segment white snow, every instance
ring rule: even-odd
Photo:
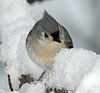
[[[44,82],[42,85],[42,82],[37,82],[39,83],[29,85],[28,90],[27,89],[26,93],[45,93],[46,88]]]
[[[5,92],[4,90],[0,90],[0,93],[20,93],[17,91],[9,92],[11,91]]]
[[[0,89],[0,93],[5,93],[5,91]]]
[[[21,74],[30,74],[34,79],[38,79],[41,74],[44,71],[36,65],[30,59],[28,55],[25,47],[25,43],[27,35],[34,25],[35,23],[35,17],[38,16],[34,14],[39,11],[36,11],[36,5],[34,11],[33,10],[34,7],[29,5],[25,0],[1,0],[0,3],[0,41],[2,41],[2,43],[0,46],[0,62],[4,63],[5,67],[4,71],[11,76],[11,81],[14,89],[18,90],[19,85],[19,81],[18,78],[19,78]],[[53,60],[55,62],[52,70],[47,71],[42,82],[38,82],[32,83],[27,85],[27,87],[22,87],[22,90],[24,89],[24,93],[45,93],[45,89],[48,87],[53,88],[63,89],[73,91],[76,93],[100,93],[100,81],[99,83],[100,77],[100,55],[98,55],[94,52],[83,49],[75,49],[75,48],[70,50],[68,49],[62,49],[56,56]],[[22,93],[22,91],[9,92],[7,85],[7,78],[3,71],[0,71],[0,83],[2,80],[2,84],[0,84],[0,93]],[[55,0],[56,1],[52,1],[54,7],[57,1]],[[83,20],[84,21],[78,21],[81,23],[85,21],[87,22],[87,20]],[[85,25],[89,25],[89,23],[86,24],[81,28],[85,28]],[[79,6],[78,7],[76,3],[76,10],[77,10]],[[75,14],[72,10],[72,13],[69,13],[74,15]],[[88,34],[84,33],[87,38]],[[85,16],[86,19],[90,18],[86,16]],[[46,3],[44,3],[44,7],[46,5],[47,7]],[[79,18],[77,17],[76,20],[81,18],[82,17]],[[59,1],[59,4],[61,4],[61,1]],[[84,29],[87,31],[88,29],[89,28]],[[70,4],[73,2],[69,2]],[[91,18],[89,20],[93,18],[91,16]],[[91,27],[89,31],[92,29]],[[77,16],[77,13],[76,14],[75,16]],[[66,11],[66,10],[67,9],[63,10]],[[91,22],[90,25],[92,25]]]
[[[20,93],[18,91],[14,91],[12,92],[5,92],[8,93]]]
[[[100,93],[100,81],[99,83],[100,79],[100,56],[98,60],[96,63],[96,65],[95,63],[93,67],[87,74],[86,76],[85,74],[85,76],[80,83],[80,86],[78,87],[76,92],[74,93]]]
[[[0,60],[6,64],[6,70],[5,68],[6,73],[11,75],[11,78],[14,89],[18,89],[19,81],[18,83],[18,78],[20,75],[26,73],[24,74],[31,73],[32,75],[31,71],[35,71],[40,70],[39,75],[38,73],[34,75],[34,78],[37,78],[40,74],[42,71],[39,67],[32,63],[32,62],[28,56],[26,50],[25,45],[26,37],[29,32],[32,28],[34,24],[34,20],[32,20],[32,18],[29,5],[23,0],[22,1],[18,0],[12,0],[9,2],[8,0],[4,0],[2,3],[1,7],[3,11],[1,11],[0,25],[1,26],[0,29],[2,43],[0,47],[2,47],[1,48],[0,52],[1,58]]]
[[[52,87],[60,89],[63,88],[67,90],[69,90],[74,91],[79,84],[81,80],[84,76],[84,75],[88,73],[89,69],[90,71],[91,69],[96,62],[98,61],[100,65],[100,63],[98,57],[96,54],[90,51],[89,51],[82,49],[72,49],[70,50],[66,49],[62,49],[59,54],[58,53],[54,60],[55,64],[54,63],[54,67],[48,76],[49,78],[48,82],[47,82],[49,87]]]

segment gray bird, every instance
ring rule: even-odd
[[[33,62],[35,63],[43,69],[44,69],[44,71],[41,76],[40,78],[42,77],[46,70],[50,70],[53,66],[53,62],[54,63],[52,59],[53,59],[58,52],[63,48],[73,48],[73,43],[71,38],[67,30],[61,25],[51,16],[45,11],[44,14],[43,18],[41,19],[37,22],[29,33],[26,40],[26,46],[28,54]]]

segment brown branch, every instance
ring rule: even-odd
[[[27,0],[28,3],[31,4],[37,1],[39,2],[46,1],[44,0]]]
[[[33,76],[32,78],[29,74],[27,75],[23,75],[22,73],[21,78],[19,78],[20,83],[19,88],[20,89],[21,88],[23,84],[28,83],[34,82]]]
[[[12,83],[11,82],[10,75],[8,73],[8,82],[10,90],[13,91]]]
[[[23,84],[28,83],[34,82],[33,76],[32,78],[29,74],[27,75],[21,75],[21,78],[19,78],[20,81],[19,90]],[[54,88],[56,89],[48,88],[46,89],[46,93],[51,93],[49,92],[54,91],[56,93],[67,93],[69,92],[63,89],[59,90],[61,89],[58,89]]]
[[[68,91],[64,90],[65,89],[59,90],[61,89],[57,89],[56,88],[55,93],[68,93]]]
[[[59,90],[61,89],[58,89],[54,88],[56,89],[48,88],[46,89],[46,93],[51,93],[51,91],[54,91],[56,93],[67,93],[69,92],[63,89]]]
[[[0,45],[2,43],[0,40]]]
[[[19,89],[21,88],[23,84],[28,83],[34,82],[33,76],[32,78],[29,74],[23,75],[23,73],[19,79],[20,82]],[[67,93],[69,92],[63,89],[59,90],[61,89],[58,89],[54,88],[56,89],[48,88],[46,89],[46,93],[51,93],[49,92],[54,91],[56,93]],[[11,91],[15,91],[14,90],[12,86],[10,75],[8,73],[8,81],[9,87]]]
[[[21,88],[23,84],[28,83],[34,82],[34,79],[29,75],[21,75],[21,78],[19,78],[20,83],[19,88],[20,89]],[[12,86],[10,75],[8,73],[8,81],[9,87],[11,91],[15,91],[14,90]]]

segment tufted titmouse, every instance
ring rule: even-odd
[[[48,70],[52,68],[53,67],[53,63],[54,63],[52,59],[54,58],[57,53],[62,49],[60,48],[73,48],[73,43],[71,38],[66,29],[61,25],[51,16],[45,11],[44,14],[43,18],[38,21],[29,33],[26,40],[26,45],[27,51],[32,61],[36,63],[39,66],[45,70]]]

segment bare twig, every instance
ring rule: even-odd
[[[13,91],[12,83],[11,82],[10,75],[8,73],[8,82],[10,90]]]
[[[19,79],[20,82],[19,89],[21,88],[23,84],[28,83],[34,82],[33,76],[32,78],[29,74],[23,75],[23,73]],[[68,91],[66,91],[63,89],[59,90],[61,89],[58,89],[54,88],[56,89],[48,88],[46,89],[46,93],[51,93],[49,92],[54,91],[56,93],[68,93]],[[11,91],[15,91],[14,90],[12,86],[10,75],[8,73],[8,81],[9,87]]]
[[[54,91],[56,93],[68,93],[68,91],[66,91],[63,89],[59,90],[61,89],[58,89],[54,88],[56,89],[48,88],[46,89],[46,93],[51,93],[51,91]]]
[[[0,45],[2,43],[0,40]]]
[[[57,90],[54,92],[58,93],[67,93],[69,92],[63,89],[61,91],[60,89],[56,89]]]
[[[21,75],[21,78],[19,78],[20,83],[19,88],[20,89],[23,84],[28,83],[34,82],[33,76],[32,78],[29,74],[27,75]]]
[[[28,3],[31,4],[35,2],[36,1],[41,2],[46,0],[27,0]]]
[[[32,78],[30,75],[21,75],[21,78],[19,78],[20,81],[19,90],[23,84],[28,83],[34,82],[33,76]],[[54,88],[56,89],[48,88],[46,89],[46,93],[51,93],[49,92],[54,91],[56,93],[67,93],[69,92],[63,89],[59,90],[61,89],[58,89]]]
[[[21,75],[21,78],[19,78],[20,83],[19,88],[20,89],[21,88],[23,84],[28,83],[34,82],[34,79],[29,75]],[[12,86],[10,75],[8,73],[8,81],[9,87],[11,91],[15,91],[14,90]]]

